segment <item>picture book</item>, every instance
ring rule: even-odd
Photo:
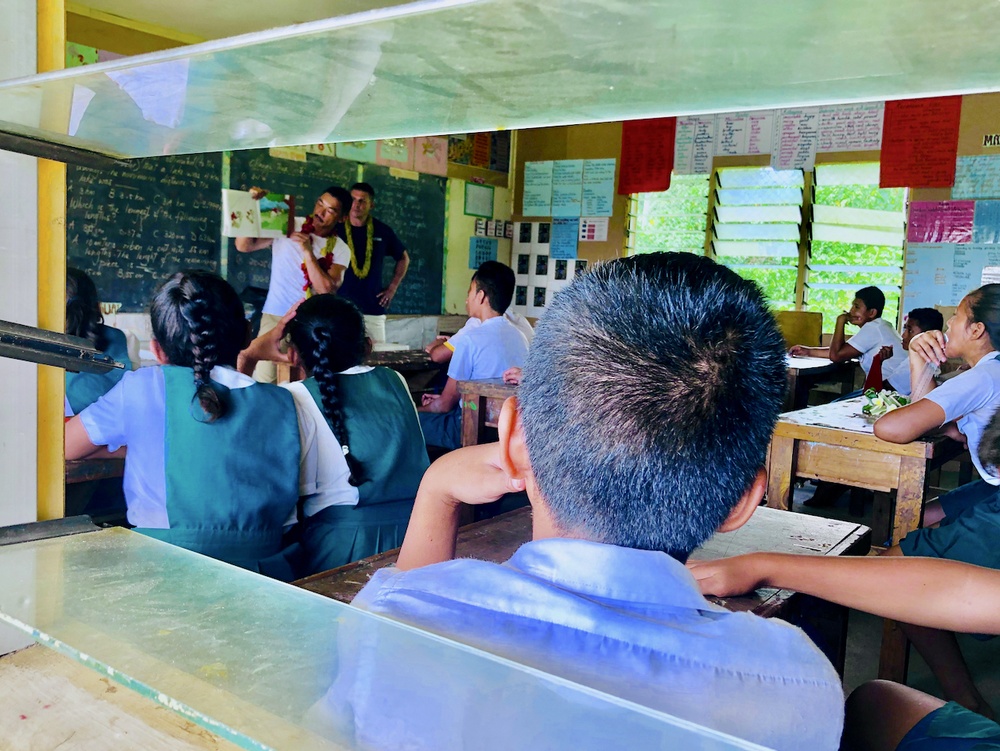
[[[259,199],[254,199],[249,192],[224,189],[222,193],[222,218],[223,234],[228,237],[284,237],[288,232],[290,218],[294,213],[294,200],[292,196],[276,193],[267,193]]]

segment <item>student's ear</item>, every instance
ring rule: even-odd
[[[161,346],[155,338],[150,341],[150,349],[159,365],[166,365],[170,364],[169,360]]]
[[[521,420],[516,396],[511,396],[505,400],[497,425],[498,429],[501,457],[501,465],[507,475],[514,479],[524,479],[532,473],[523,433],[523,426]]]
[[[757,473],[751,485],[730,512],[726,519],[718,528],[717,532],[729,532],[741,528],[750,518],[763,499],[767,485],[767,475],[765,469],[761,468]]]
[[[373,352],[374,343],[371,337],[366,337],[365,344],[365,360]]]
[[[980,339],[986,335],[986,328],[984,323],[976,321],[978,322],[973,322],[968,325],[968,334],[969,338],[976,340]]]

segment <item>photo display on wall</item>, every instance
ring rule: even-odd
[[[552,252],[553,238],[553,228],[550,222],[516,222],[513,234],[512,265],[515,272],[516,283],[513,305],[515,311],[529,318],[540,318],[555,296],[571,282],[577,274],[586,272],[588,261],[574,257],[560,258]]]

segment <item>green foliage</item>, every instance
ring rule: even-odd
[[[850,307],[856,289],[870,285],[879,286],[886,294],[887,302],[883,317],[897,324],[903,260],[902,248],[816,241],[811,244],[810,267],[823,266],[852,267],[848,270],[821,270],[810,268],[807,288],[804,292],[806,309],[824,313],[823,331],[832,332],[837,315]],[[668,250],[703,253],[706,236],[709,182],[706,176],[673,175],[670,190],[660,193],[639,194],[634,204],[634,216],[631,225],[631,253],[641,253]],[[798,261],[793,258],[718,257],[719,261],[731,266],[744,276],[758,283],[775,310],[794,309]],[[904,212],[905,191],[901,189],[881,189],[874,185],[818,185],[814,192],[814,204],[886,211]],[[844,285],[845,289],[823,289],[814,285]]]

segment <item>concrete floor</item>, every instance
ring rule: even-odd
[[[848,648],[844,679],[845,692],[848,693],[861,684],[877,677],[882,620],[861,611],[851,611],[848,635]],[[959,635],[959,643],[982,695],[996,709],[1000,709],[1000,639],[980,640],[968,635]],[[851,516],[848,509],[849,494],[845,493],[833,508],[813,509],[800,504],[812,496],[815,487],[808,483],[795,490],[793,501],[794,511],[872,525],[872,503],[866,503],[864,517]],[[911,648],[908,679],[908,685],[935,696],[941,696],[940,688],[926,664],[915,650]],[[946,487],[954,487],[955,473],[945,473],[940,483]]]

